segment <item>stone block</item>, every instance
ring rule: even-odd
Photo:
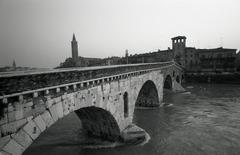
[[[45,123],[47,127],[49,127],[54,123],[53,119],[50,114],[49,111],[45,111],[41,116]]]
[[[4,151],[0,151],[0,155],[12,155]]]
[[[12,139],[3,147],[2,151],[3,149],[4,151],[13,155],[19,155],[23,153],[24,149],[21,145],[16,142],[16,141]]]
[[[20,130],[16,133],[17,134],[12,135],[12,138],[19,144],[25,148],[23,149],[27,149],[31,144],[33,142],[30,136],[22,129]]]
[[[46,105],[40,104],[35,105],[35,108],[33,110],[33,116],[37,116],[37,115],[41,114],[46,111]]]
[[[23,130],[28,134],[28,136],[29,134],[32,139],[36,139],[40,134],[41,132],[37,125],[35,124],[33,120],[29,121],[23,128]]]
[[[8,112],[8,121],[11,122],[22,119],[24,115],[23,114],[23,108],[20,108],[18,105],[18,108],[15,108],[17,109],[11,112]]]
[[[54,122],[56,122],[58,119],[58,115],[56,105],[54,105],[50,107],[49,110]]]
[[[57,110],[58,118],[62,118],[63,116],[63,109],[62,102],[60,102],[55,105]]]
[[[33,120],[37,125],[41,131],[42,133],[46,128],[46,124],[42,118],[40,114],[39,116],[35,117]]]
[[[46,107],[49,108],[53,105],[55,101],[53,100],[55,99],[48,99],[46,102]]]
[[[1,130],[3,135],[7,135],[9,134],[16,133],[17,130],[27,123],[27,120],[25,119],[21,119],[23,120],[19,120],[9,123],[5,124],[1,126]]]
[[[67,93],[65,93],[61,96],[62,100],[63,100],[67,98]]]
[[[66,99],[63,101],[62,102],[63,112],[64,116],[68,115],[70,112],[69,103],[68,105],[68,100]]]
[[[27,102],[23,104],[23,108],[32,107],[33,105],[33,101],[29,101],[31,102]]]
[[[7,114],[8,113],[4,114],[4,117],[0,119],[0,125],[5,124],[9,121],[8,120]]]
[[[79,97],[78,98],[79,95],[76,96],[78,97],[74,98],[75,108],[75,110],[77,110],[81,108],[81,101]]]
[[[34,109],[33,111],[31,106],[28,107],[25,107],[23,110],[23,114],[25,119],[26,118],[33,115]]]
[[[11,138],[9,134],[8,136],[2,137],[0,139],[0,149],[4,147],[10,140]]]
[[[72,97],[68,99],[68,106],[70,110],[70,112],[74,111],[75,110],[75,106],[74,97]]]
[[[61,102],[61,96],[59,97],[54,98],[55,103]]]
[[[11,112],[15,110],[15,107],[11,104],[13,103],[9,103],[8,106],[8,112]]]

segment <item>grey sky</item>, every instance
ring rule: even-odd
[[[147,52],[159,49],[166,49],[171,46],[171,42],[170,38],[179,35],[185,35],[187,38],[187,46],[194,46],[198,48],[213,48],[221,46],[240,49],[240,0],[0,0],[0,66],[11,65],[13,59],[16,60],[17,65],[23,66],[46,67],[55,67],[67,57],[71,57],[71,49],[70,42],[74,31],[79,45],[79,56],[96,57],[119,56],[124,56],[125,49],[129,49],[130,54]]]

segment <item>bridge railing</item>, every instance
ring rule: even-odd
[[[27,95],[29,98],[36,97],[41,95],[58,94],[62,92],[73,91],[77,89],[81,89],[86,87],[95,85],[114,80],[117,80],[129,77],[130,76],[135,76],[161,68],[168,67],[176,64],[172,61],[168,62],[156,63],[134,64],[120,65],[100,67],[76,68],[71,69],[55,70],[51,71],[30,73],[24,74],[6,75],[0,76],[0,91],[1,95],[0,98],[0,102],[7,103],[9,99],[16,100],[22,100],[24,94],[25,99]]]

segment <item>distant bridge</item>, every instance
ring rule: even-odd
[[[123,137],[124,132],[127,127],[132,124],[133,117],[135,106],[152,107],[161,105],[163,98],[163,87],[175,91],[181,90],[181,83],[183,75],[183,69],[174,62],[169,62],[155,63],[134,64],[81,68],[75,68],[37,72],[8,74],[0,75],[0,129],[1,133],[0,140],[0,153],[21,154],[25,151],[38,136],[58,120],[72,112],[76,112],[82,122],[84,130],[91,135],[103,138],[111,141],[115,141]]]

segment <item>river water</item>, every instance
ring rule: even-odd
[[[186,86],[191,93],[192,94],[168,94],[164,96],[164,102],[169,104],[169,106],[162,107],[149,110],[150,109],[135,110],[134,119],[135,124],[146,130],[151,137],[148,143],[142,146],[138,145],[137,146],[133,145],[101,149],[83,149],[80,144],[81,142],[82,136],[80,132],[81,125],[79,120],[75,114],[71,114],[61,120],[60,120],[44,133],[26,150],[24,154],[45,155],[51,155],[55,154],[62,155],[130,155],[216,155],[240,155],[240,86],[235,85],[205,84],[193,84],[192,87]]]

